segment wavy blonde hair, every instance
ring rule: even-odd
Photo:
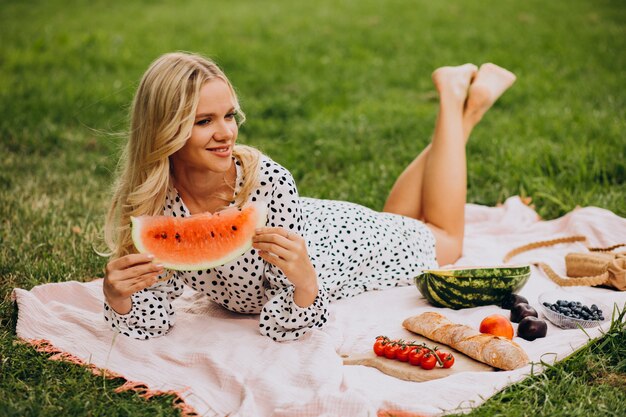
[[[245,115],[240,108],[236,93],[226,76],[214,62],[200,55],[181,52],[165,54],[154,61],[143,76],[133,101],[128,139],[117,168],[117,179],[114,185],[112,201],[106,217],[104,239],[111,253],[106,254],[117,258],[135,252],[131,237],[130,216],[161,215],[168,188],[172,183],[169,157],[184,146],[191,135],[202,86],[210,80],[220,79],[227,83],[233,96],[239,125],[245,121]],[[259,150],[243,145],[236,145],[232,153],[238,158],[242,166],[244,181],[234,203],[240,206],[244,204],[258,180]]]

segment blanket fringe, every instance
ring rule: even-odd
[[[111,379],[120,378],[126,380],[124,384],[113,391],[117,393],[132,391],[136,393],[141,397],[148,400],[155,396],[166,395],[172,395],[175,397],[172,403],[173,407],[180,410],[182,417],[198,417],[199,415],[192,406],[186,403],[182,395],[188,388],[180,390],[170,390],[166,391],[149,389],[145,383],[138,381],[131,381],[127,379],[120,374],[111,371],[105,368],[99,368],[93,364],[87,363],[81,359],[69,353],[62,351],[56,347],[49,341],[45,339],[33,339],[17,338],[20,342],[25,343],[33,347],[37,352],[49,354],[48,360],[62,361],[75,364],[83,367],[92,373],[97,376],[102,376]]]

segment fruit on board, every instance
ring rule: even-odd
[[[414,279],[416,285],[423,296],[432,304],[436,306],[457,309],[467,308],[492,304],[500,304],[505,296],[522,288],[530,276],[530,265],[494,267],[470,267],[450,269],[440,269],[426,270]]]
[[[156,216],[147,216],[131,217],[133,243],[139,252],[154,255],[155,261],[170,269],[184,271],[208,269],[230,262],[250,249],[256,228],[265,225],[268,210],[263,206],[249,204],[240,209],[235,207],[226,209],[213,214],[205,213],[184,217]]]
[[[422,358],[420,362],[420,366],[422,369],[429,370],[434,369],[438,362],[436,354],[430,352],[426,352]]]
[[[511,293],[504,297],[500,306],[504,309],[510,310],[516,305],[520,303],[524,303],[529,304],[528,299],[522,296],[517,294]]]
[[[529,316],[538,317],[538,313],[533,307],[526,303],[520,303],[513,307],[511,311],[511,315],[510,317],[512,322],[518,323],[524,318]]]
[[[396,359],[402,362],[408,362],[408,358],[409,354],[412,349],[412,346],[406,345],[401,345],[400,349],[397,351],[396,355]]]
[[[486,317],[481,321],[479,329],[480,333],[491,334],[491,335],[504,337],[510,340],[512,340],[514,333],[513,327],[511,323],[507,318],[503,316],[498,314],[494,314]]]
[[[436,353],[442,363],[442,367],[444,368],[448,368],[452,367],[455,361],[455,360],[454,356],[450,353],[445,351],[439,350],[437,350]]]
[[[410,351],[408,358],[410,364],[415,366],[419,366],[423,357],[428,350],[419,348],[415,348]]]
[[[401,347],[399,343],[393,342],[389,342],[385,347],[384,352],[384,356],[389,359],[396,359],[397,353],[400,349]]]
[[[532,316],[527,316],[520,321],[518,328],[518,336],[526,340],[531,341],[536,340],[534,339],[545,337],[547,333],[547,325],[545,321]]]
[[[388,342],[389,342],[387,338],[385,337],[378,337],[375,342],[373,348],[374,351],[377,356],[384,356],[385,347]]]

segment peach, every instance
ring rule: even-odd
[[[479,331],[482,333],[498,336],[504,337],[510,340],[513,338],[514,332],[513,327],[510,321],[504,316],[498,314],[494,314],[484,318],[480,325]]]

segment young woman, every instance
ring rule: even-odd
[[[421,270],[455,262],[461,255],[464,232],[464,207],[466,200],[466,171],[465,144],[471,131],[494,102],[515,80],[515,75],[493,64],[437,68],[432,77],[441,101],[432,143],[407,167],[394,184],[382,213],[351,203],[300,197],[290,172],[255,149],[236,144],[239,126],[245,120],[234,90],[224,73],[211,61],[195,54],[171,53],[158,58],[144,74],[133,103],[129,140],[120,162],[120,170],[105,228],[105,238],[112,252],[104,277],[105,318],[113,328],[128,336],[145,339],[166,334],[176,319],[171,303],[187,285],[206,294],[213,301],[234,312],[260,314],[259,332],[276,340],[292,340],[327,322],[328,302],[368,291],[409,284]],[[251,250],[230,263],[209,270],[167,273],[150,255],[136,254],[130,236],[130,216],[149,215],[188,216],[204,212],[212,213],[229,206],[241,206],[250,201],[268,205],[268,226],[257,230]]]

